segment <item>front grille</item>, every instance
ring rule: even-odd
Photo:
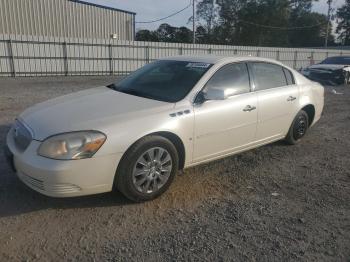
[[[16,120],[13,127],[13,135],[16,147],[20,150],[23,151],[28,147],[32,140],[33,139],[31,131],[22,123],[20,121]]]
[[[321,80],[325,80],[326,81],[338,79],[343,77],[343,73],[342,70],[335,70],[331,71],[321,70],[310,70],[310,77],[313,78]]]

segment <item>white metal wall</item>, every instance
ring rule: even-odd
[[[111,34],[116,34],[119,40],[134,40],[134,30],[135,14],[130,12],[126,12],[103,8],[68,0],[0,0],[0,34],[4,34],[42,36],[56,37],[93,38],[107,39],[111,37]]]
[[[350,55],[350,50],[339,50],[280,48],[236,46],[204,45],[200,45],[169,43],[110,40],[70,38],[41,37],[5,36],[0,35],[0,76],[36,76],[59,75],[92,75],[125,74],[135,70],[147,63],[160,58],[164,57],[180,55],[189,55],[212,54],[227,56],[238,55],[246,55],[259,56],[278,60],[291,67],[296,68],[304,67],[310,65],[312,60],[317,63],[329,56]]]

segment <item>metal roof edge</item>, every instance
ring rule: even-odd
[[[94,3],[88,2],[81,0],[68,0],[68,1],[77,3],[82,4],[94,6],[100,8],[101,8],[117,11],[126,13],[134,15],[136,15],[136,13],[134,12],[129,11],[116,8],[107,6]]]

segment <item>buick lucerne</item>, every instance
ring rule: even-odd
[[[257,57],[222,57],[210,56],[194,57],[180,56],[156,61],[146,65],[123,79],[109,86],[90,89],[56,98],[36,105],[26,110],[17,117],[7,136],[5,149],[8,159],[20,180],[33,189],[43,194],[54,197],[72,197],[107,192],[117,189],[132,201],[144,201],[153,199],[167,190],[178,171],[199,164],[234,154],[279,140],[284,140],[291,144],[298,143],[310,127],[320,119],[324,103],[324,90],[321,85],[309,80],[296,71],[276,61]]]

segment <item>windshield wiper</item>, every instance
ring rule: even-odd
[[[150,95],[146,93],[141,92],[137,90],[133,89],[121,90],[123,89],[119,88],[121,87],[114,84],[111,84],[107,86],[107,87],[116,91],[127,94],[132,95],[149,99],[161,101],[165,102],[169,102],[170,101],[165,101],[164,99],[156,97],[152,95]]]
[[[138,91],[133,89],[123,90],[121,90],[119,86],[118,86],[113,83],[114,84],[107,85],[107,87],[116,91],[121,92],[127,94],[138,96],[144,96],[144,94],[142,94]]]
[[[153,99],[156,99],[152,96],[139,91],[134,89],[131,89],[127,90],[117,90],[117,91],[132,95],[141,97],[151,99],[155,100]]]

